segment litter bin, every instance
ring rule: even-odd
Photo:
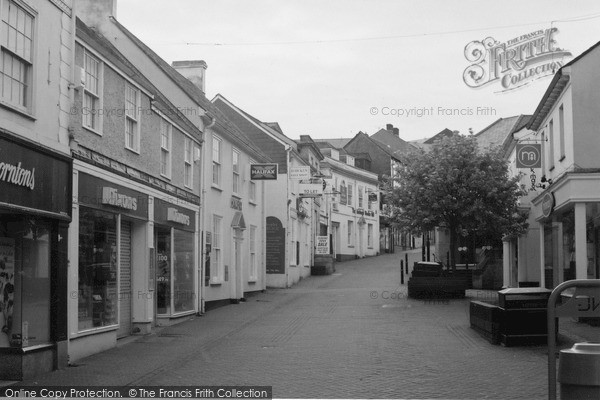
[[[527,344],[542,343],[546,342],[547,338],[547,304],[551,291],[547,289],[538,287],[536,288],[510,288],[499,291],[498,296],[500,312],[500,340],[502,344],[506,346]]]
[[[560,387],[561,400],[568,400],[575,399],[579,400],[592,399],[596,400],[600,398],[600,343],[577,343],[570,349],[560,350],[558,373],[558,380]]]

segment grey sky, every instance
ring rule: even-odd
[[[389,122],[400,128],[400,137],[410,140],[431,136],[445,128],[467,133],[470,127],[476,132],[501,117],[533,113],[551,78],[542,78],[520,89],[502,93],[499,83],[476,89],[469,88],[463,81],[463,72],[471,63],[464,57],[464,48],[469,42],[492,37],[501,43],[528,33],[555,27],[559,30],[555,37],[557,46],[578,55],[600,40],[600,3],[594,0],[571,2],[550,0],[520,1],[385,1],[379,0],[331,1],[277,1],[119,0],[116,18],[166,60],[204,59],[208,64],[206,88],[208,98],[220,93],[249,113],[266,122],[278,121],[288,137],[297,138],[304,133],[316,138],[353,137],[359,130],[371,134]],[[429,109],[429,115],[395,116],[391,109]],[[463,115],[447,110],[462,110]],[[588,16],[575,21],[566,20]]]

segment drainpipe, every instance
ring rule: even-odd
[[[202,153],[200,163],[201,168],[200,175],[201,203],[200,220],[199,224],[202,230],[200,248],[201,255],[200,260],[199,287],[200,297],[199,302],[199,313],[200,315],[205,313],[205,297],[204,288],[205,260],[206,256],[205,252],[206,246],[206,231],[205,227],[206,213],[206,174],[207,168],[205,160],[206,160],[206,139],[205,137],[202,146]],[[208,130],[212,128],[216,123],[216,118],[206,112],[202,117],[209,117],[210,121],[204,128],[203,132],[206,134]]]
[[[286,218],[287,232],[286,236],[293,237],[291,233],[291,226],[290,205],[292,201],[290,196],[291,196],[289,173],[291,165],[291,145],[285,145],[286,157],[286,164],[287,168],[286,177],[286,196],[287,200],[286,205],[286,211],[287,215]],[[289,267],[291,260],[291,255],[290,240],[286,239],[286,251],[285,263],[284,267],[286,272],[285,274],[286,280],[286,287],[290,287],[289,282]],[[293,246],[293,242],[291,245]]]

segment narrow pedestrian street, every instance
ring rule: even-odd
[[[33,382],[21,382],[26,385],[272,385],[274,398],[365,398],[546,399],[547,371],[545,346],[508,348],[489,344],[469,328],[468,299],[434,302],[406,299],[405,285],[400,285],[399,254],[386,255],[339,263],[335,274],[328,276],[311,276],[292,289],[271,290],[248,298],[246,302],[217,309],[183,323],[137,339],[129,338],[113,349],[90,357],[65,370],[52,372]]]

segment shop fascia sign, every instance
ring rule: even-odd
[[[102,204],[109,205],[125,209],[136,211],[137,209],[137,198],[129,196],[118,192],[118,188],[108,187],[103,187],[102,194]]]
[[[176,209],[171,207],[170,206],[167,210],[167,221],[173,222],[188,226],[190,225],[190,218],[188,215],[181,213]]]
[[[523,86],[537,79],[547,76],[551,76],[565,64],[565,58],[573,56],[570,52],[558,47],[554,35],[559,31],[556,27],[543,30],[539,30],[521,35],[502,43],[491,37],[470,42],[465,46],[464,55],[467,60],[472,63],[464,70],[463,79],[466,85],[474,89],[498,82],[502,88],[499,92],[506,92]]]
[[[20,162],[16,165],[11,164],[4,162],[0,162],[0,180],[19,186],[25,187],[31,190],[34,190],[35,184],[35,168],[30,170],[21,168],[22,163]]]

